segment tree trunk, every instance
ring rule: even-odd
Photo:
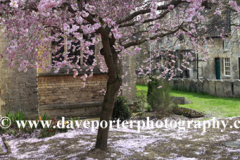
[[[121,85],[121,79],[120,79],[118,80],[117,80],[113,83],[107,83],[107,91],[105,95],[103,104],[102,108],[102,112],[100,118],[100,122],[105,120],[108,124],[107,128],[104,129],[99,126],[97,138],[96,144],[96,148],[99,149],[103,150],[107,150],[107,144],[109,129],[109,120],[111,120],[111,118],[114,106],[115,100],[117,96],[118,91]]]
[[[107,144],[109,129],[109,120],[111,120],[112,113],[113,111],[114,105],[120,86],[122,85],[122,81],[120,71],[120,66],[118,62],[118,57],[116,53],[115,54],[115,49],[111,46],[114,44],[114,40],[113,39],[109,38],[109,33],[103,33],[102,36],[102,40],[103,48],[101,49],[101,53],[104,57],[106,64],[108,68],[108,78],[106,94],[105,93],[100,119],[98,132],[96,144],[95,149],[107,150]],[[106,121],[108,125],[107,126],[106,128],[102,128],[101,129],[100,124],[102,121]],[[113,40],[112,43],[108,40]]]

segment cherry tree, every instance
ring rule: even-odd
[[[214,16],[224,17],[221,11],[226,7],[230,7],[239,13],[240,9],[235,1],[231,1],[223,3],[218,0],[132,0],[27,0],[0,0],[0,23],[3,27],[4,36],[8,39],[10,44],[1,57],[9,61],[9,67],[19,64],[19,71],[25,72],[31,68],[41,68],[45,70],[54,69],[56,74],[61,67],[68,67],[73,70],[75,78],[83,67],[76,63],[80,60],[81,56],[69,57],[69,50],[73,48],[83,52],[86,59],[94,53],[88,47],[101,43],[102,47],[100,51],[98,64],[100,65],[101,70],[108,73],[107,89],[105,94],[100,121],[106,120],[108,123],[111,118],[114,103],[122,83],[121,67],[122,57],[125,56],[138,54],[141,50],[140,45],[146,42],[153,44],[159,41],[168,38],[167,42],[174,41],[173,45],[165,47],[165,52],[160,52],[156,47],[152,52],[153,57],[165,54],[170,58],[166,61],[162,62],[168,65],[158,64],[157,67],[162,68],[163,72],[157,78],[163,77],[167,74],[170,74],[170,79],[174,77],[175,64],[173,51],[175,46],[180,44],[178,37],[183,34],[186,39],[184,45],[194,50],[194,54],[203,54],[206,58],[208,53],[204,46],[206,44],[207,28],[205,24],[211,16],[203,11],[207,10],[212,10]],[[109,125],[104,129],[99,126],[97,138],[96,148],[106,150],[109,129]],[[51,55],[57,53],[64,44],[69,48],[55,57],[63,56],[62,61],[56,61],[51,65],[45,66],[43,59],[47,59],[49,54]],[[183,67],[188,68],[189,61],[193,59],[192,52],[184,56]],[[148,72],[143,72],[143,68],[139,68],[140,74],[148,74],[151,70],[150,64],[152,60],[148,59],[144,67]],[[49,44],[60,41],[61,37],[64,38],[65,43],[61,43],[60,46],[51,47]],[[97,64],[95,60],[90,67],[85,61],[83,66],[88,66],[88,70],[92,71]],[[82,34],[87,35],[94,33],[95,36],[88,40],[84,39]],[[83,80],[92,76],[92,74],[83,74]],[[39,48],[44,48],[43,54],[39,56],[38,51]],[[78,59],[73,62],[73,58]]]

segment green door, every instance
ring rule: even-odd
[[[240,78],[240,58],[238,58],[239,68],[239,80]]]
[[[220,58],[215,58],[216,74],[216,79],[220,79]]]

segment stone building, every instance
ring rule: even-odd
[[[175,69],[176,78],[206,79],[218,79],[222,80],[227,79],[231,80],[236,79],[240,79],[240,40],[240,31],[233,29],[238,25],[240,25],[240,19],[238,15],[227,10],[223,13],[226,15],[223,19],[218,15],[212,16],[209,21],[206,25],[208,29],[208,36],[206,39],[206,45],[203,45],[204,48],[208,50],[209,56],[208,60],[204,62],[204,57],[199,54],[195,54],[194,49],[190,46],[186,46],[181,42],[187,41],[186,37],[175,37],[169,42],[167,37],[163,38],[157,45],[159,45],[159,52],[164,52],[165,48],[172,48],[174,43],[177,46],[173,48],[173,54],[177,57],[174,59],[176,62],[175,67],[183,69],[183,73]],[[191,70],[184,69],[181,65],[183,58],[188,52],[191,52],[194,58],[190,63],[189,67]],[[160,56],[158,57],[152,57],[152,72],[157,74],[161,72],[160,70],[154,71],[154,64],[161,61],[166,60],[167,56]],[[151,54],[145,54],[145,57],[142,51],[141,55],[142,56],[138,55],[138,60],[143,59],[139,61],[141,62],[146,58],[150,59]],[[150,52],[151,44],[145,43],[148,53]],[[222,38],[222,29],[224,29],[224,33],[225,39]],[[217,25],[218,31],[216,28]]]
[[[207,26],[209,35],[207,38],[207,42],[204,47],[208,50],[209,56],[208,61],[203,61],[203,57],[201,55],[195,56],[195,61],[191,62],[190,78],[195,79],[215,79],[220,80],[229,79],[233,80],[234,79],[240,79],[240,74],[239,70],[240,62],[240,47],[239,49],[240,41],[239,43],[240,34],[239,30],[235,30],[236,25],[240,25],[240,20],[239,16],[235,13],[225,9],[224,14],[227,16],[223,20],[218,16],[212,18]],[[224,39],[221,32],[224,28]]]
[[[78,116],[82,117],[91,116],[98,116],[101,112],[101,107],[104,96],[100,91],[105,88],[106,90],[107,73],[102,73],[98,67],[95,67],[93,71],[93,77],[87,79],[85,88],[79,89],[82,85],[83,80],[78,76],[73,79],[73,72],[70,71],[67,75],[67,68],[63,68],[56,74],[52,71],[45,72],[40,69],[32,69],[26,72],[19,72],[17,67],[10,69],[4,65],[7,63],[4,59],[0,59],[0,115],[4,115],[8,112],[12,113],[20,111],[25,113],[28,118],[37,118],[40,114],[41,116],[45,113],[52,117],[71,116]],[[123,83],[128,83],[128,87],[123,87],[122,95],[126,97],[130,101],[134,100],[135,98],[134,70],[134,64],[131,57],[124,57],[126,61],[121,68],[123,73],[129,72],[123,80]],[[4,48],[8,45],[7,41],[3,38],[0,32],[0,53],[4,52]],[[52,57],[50,56],[45,62],[47,66],[52,63]],[[95,52],[95,57],[101,47],[97,44],[94,48]],[[80,75],[84,74],[84,70],[78,74]],[[40,49],[38,54],[42,54]]]

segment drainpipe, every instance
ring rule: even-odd
[[[197,55],[197,79],[199,79],[199,75],[198,68],[198,53]]]
[[[151,62],[151,43],[150,45],[150,77],[152,73]]]
[[[149,44],[150,48],[149,47],[150,53],[150,77],[152,73],[151,62],[151,44],[149,40]],[[154,25],[153,24],[149,24],[151,25],[148,25],[147,29],[149,30],[147,31],[150,31],[150,27]],[[151,35],[150,32],[149,34]]]

